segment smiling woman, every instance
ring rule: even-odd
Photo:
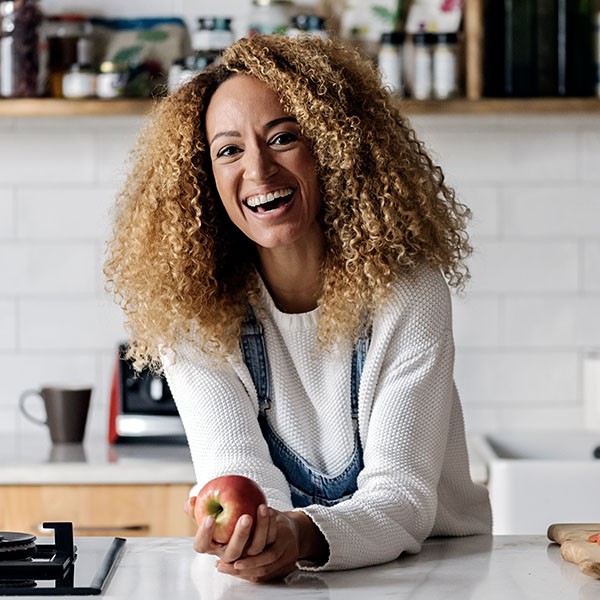
[[[304,270],[304,259],[308,252],[321,252],[323,245],[320,241],[323,236],[317,217],[320,207],[320,192],[315,159],[308,143],[303,137],[296,119],[286,114],[275,92],[259,80],[251,76],[241,74],[230,78],[219,87],[213,96],[206,112],[206,128],[214,178],[217,190],[230,219],[248,238],[255,242],[261,262],[268,261],[277,248],[285,248],[286,255],[299,257],[300,272]],[[322,256],[318,255],[312,263],[320,262]]]
[[[126,313],[135,364],[164,370],[184,424],[199,486],[218,476],[236,474],[250,478],[262,488],[267,499],[254,518],[241,516],[227,545],[215,542],[212,516],[199,522],[195,550],[218,555],[220,571],[256,582],[285,576],[294,569],[344,569],[390,561],[404,552],[418,552],[426,536],[490,533],[491,518],[487,491],[470,480],[461,406],[453,380],[453,346],[449,284],[460,287],[469,273],[463,261],[470,251],[465,230],[468,209],[456,201],[439,167],[433,164],[369,61],[354,50],[320,39],[257,35],[237,42],[225,51],[222,63],[195,78],[157,106],[139,141],[130,175],[117,201],[118,214],[105,268],[109,284]],[[185,510],[192,516],[196,487]]]

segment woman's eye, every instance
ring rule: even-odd
[[[293,142],[298,139],[296,135],[292,133],[287,132],[281,133],[276,135],[273,139],[271,143],[277,145],[285,145]]]
[[[226,146],[217,152],[217,158],[224,157],[230,157],[236,154],[239,150],[237,147],[233,146]]]

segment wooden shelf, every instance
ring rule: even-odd
[[[78,100],[74,99],[36,98],[26,98],[24,99],[0,99],[0,117],[56,117],[141,115],[148,112],[152,104],[153,100],[127,99],[109,99],[105,100],[89,99]]]
[[[517,99],[497,98],[484,98],[473,100],[461,98],[441,101],[420,101],[404,100],[406,114],[547,114],[600,113],[600,98],[522,98]],[[120,99],[110,100],[70,100],[41,98],[39,99],[0,99],[0,117],[59,117],[145,115],[152,107],[153,100]]]
[[[475,100],[462,99],[456,99],[441,101],[413,101],[406,99],[405,108],[407,114],[538,114],[555,114],[600,113],[600,98],[589,97],[591,98],[483,98]]]

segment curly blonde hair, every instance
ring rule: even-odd
[[[357,336],[365,321],[385,300],[387,291],[404,267],[412,268],[421,259],[444,272],[449,285],[461,288],[469,274],[464,260],[471,251],[465,226],[470,210],[457,201],[440,168],[434,164],[400,110],[399,101],[383,88],[373,64],[355,49],[313,38],[290,39],[279,35],[257,36],[237,41],[225,51],[222,63],[197,77],[157,104],[141,133],[132,157],[134,165],[117,200],[117,216],[105,268],[108,286],[127,315],[126,324],[131,336],[130,354],[138,368],[146,365],[160,370],[160,347],[175,347],[180,339],[198,339],[206,349],[225,355],[235,350],[248,302],[255,305],[259,288],[255,268],[256,254],[251,242],[230,222],[217,193],[213,179],[205,131],[205,113],[213,93],[222,82],[238,72],[254,76],[276,92],[286,112],[294,116],[316,159],[322,195],[321,222],[326,240],[319,337],[326,346],[348,336]]]

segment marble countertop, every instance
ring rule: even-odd
[[[188,448],[185,444],[131,442],[123,444],[109,444],[105,438],[93,437],[85,439],[83,444],[72,444],[52,445],[47,432],[43,434],[22,436],[4,434],[0,443],[0,485],[71,484],[138,484],[195,483],[195,477]],[[483,460],[474,449],[469,448],[471,475],[474,481],[483,482],[487,481],[487,468]]]
[[[109,444],[105,438],[86,437],[83,444],[52,444],[48,435],[11,436],[5,435],[0,444],[0,485],[55,484],[156,484],[178,483],[195,484],[195,477],[188,448],[186,444],[159,443],[141,443]]]
[[[162,600],[166,598],[214,600],[301,600],[376,600],[386,598],[420,600],[444,599],[449,600],[504,600],[508,599],[583,600],[600,598],[600,581],[580,573],[576,565],[564,561],[560,556],[559,547],[542,536],[474,536],[462,538],[435,538],[427,541],[418,555],[403,555],[397,560],[383,565],[348,571],[316,573],[295,571],[282,582],[263,584],[253,584],[216,572],[213,558],[193,552],[191,538],[134,538],[128,540],[119,566],[101,597],[107,600]],[[80,553],[100,543],[98,538],[76,538]]]

